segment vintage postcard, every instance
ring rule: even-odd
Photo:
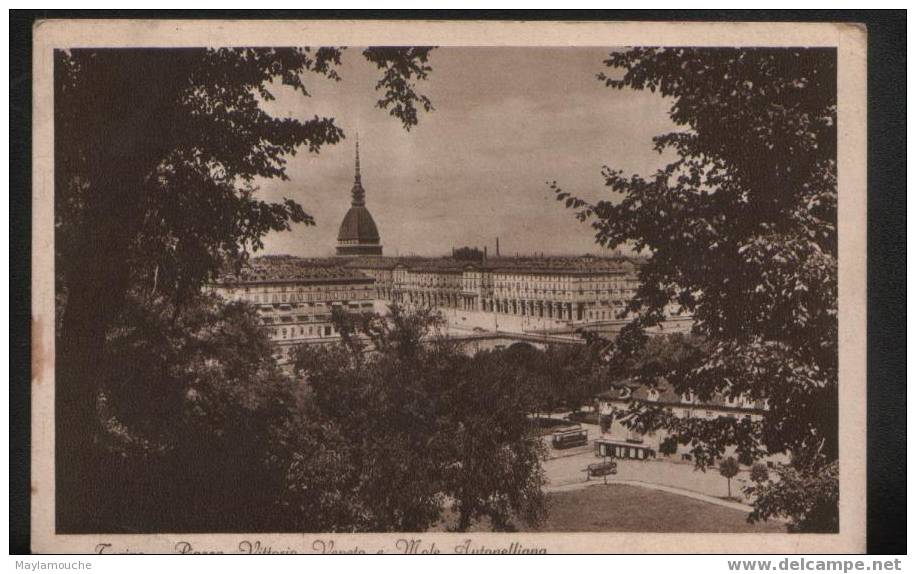
[[[849,24],[519,22],[46,20],[34,29],[33,350],[32,541],[36,553],[652,553],[863,552],[865,547],[865,29]]]

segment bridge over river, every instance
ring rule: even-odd
[[[459,343],[466,353],[473,354],[481,351],[508,348],[514,345],[528,345],[542,350],[551,345],[584,345],[585,341],[580,337],[574,334],[566,335],[558,335],[538,333],[521,333],[498,331],[476,332],[462,332],[451,329],[447,335],[448,339]]]

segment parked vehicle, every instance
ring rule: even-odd
[[[592,477],[614,475],[612,474],[617,474],[617,461],[609,460],[601,462],[589,464],[587,467],[587,480]]]

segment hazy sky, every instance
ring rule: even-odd
[[[346,49],[338,83],[315,76],[306,78],[311,98],[280,89],[267,109],[275,114],[306,118],[332,115],[348,138],[313,155],[303,150],[287,164],[290,181],[260,181],[263,198],[295,198],[318,222],[314,227],[296,226],[291,232],[270,234],[265,240],[266,252],[310,256],[332,255],[339,224],[350,205],[355,131],[359,129],[363,182],[369,208],[379,228],[386,255],[439,255],[449,253],[452,246],[489,246],[491,254],[498,235],[502,253],[597,253],[592,231],[554,198],[545,181],[556,179],[565,189],[588,199],[610,197],[600,173],[603,165],[648,175],[663,163],[652,149],[651,136],[675,129],[666,115],[670,103],[651,93],[612,90],[596,79],[610,48],[438,48],[431,54],[432,73],[419,89],[430,97],[436,110],[421,115],[420,124],[407,133],[397,120],[375,106],[378,71],[361,56],[359,48]]]

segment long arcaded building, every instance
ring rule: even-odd
[[[637,263],[622,257],[535,257],[501,258],[472,262],[448,258],[389,258],[385,257],[305,259],[285,256],[257,257],[241,273],[226,275],[211,286],[211,290],[229,300],[244,300],[257,308],[272,339],[287,353],[286,347],[301,343],[328,343],[338,338],[330,317],[334,308],[351,311],[381,311],[390,301],[411,307],[438,307],[457,320],[468,321],[466,326],[507,331],[571,328],[624,320],[627,306],[637,287]],[[670,309],[669,316],[678,317],[677,309]]]
[[[634,294],[638,283],[636,262],[624,257],[581,256],[577,257],[524,257],[487,259],[477,262],[463,261],[452,258],[369,258],[351,261],[348,266],[374,278],[377,282],[376,289],[381,298],[405,304],[446,308],[567,321],[597,321],[619,319],[625,312],[626,305]]]

